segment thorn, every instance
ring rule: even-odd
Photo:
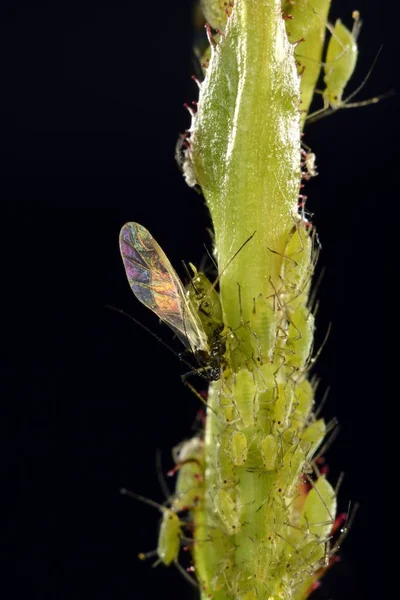
[[[207,37],[209,42],[210,46],[214,47],[217,45],[215,39],[214,39],[212,34],[210,25],[208,23],[205,25]]]
[[[192,75],[191,78],[194,82],[195,81],[199,88],[201,88],[201,83],[199,79],[194,75]]]
[[[192,117],[195,116],[195,112],[192,108],[188,103],[184,103],[184,105],[183,106],[188,110]]]
[[[301,38],[298,40],[294,42],[291,43],[293,44],[291,45],[296,46],[301,43],[305,41],[305,40],[304,36],[303,38]]]

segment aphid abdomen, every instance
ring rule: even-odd
[[[261,361],[270,361],[273,357],[273,352],[275,347],[277,331],[276,330],[277,325],[275,312],[271,305],[270,305],[261,294],[253,301],[253,310],[250,316],[250,327],[256,339],[256,343]]]
[[[329,41],[324,68],[325,73],[324,80],[326,87],[323,93],[324,98],[328,104],[335,108],[339,108],[342,102],[342,97],[344,90],[350,79],[354,71],[356,65],[358,54],[358,49],[356,41],[352,32],[345,27],[339,19],[336,22]]]
[[[332,528],[336,513],[336,497],[335,492],[323,474],[315,483],[307,495],[301,512],[300,525],[303,529],[308,531],[318,539],[323,540],[327,538]]]
[[[237,467],[242,466],[246,463],[248,452],[248,447],[246,435],[240,431],[233,431],[229,438],[228,443],[228,453],[233,463]]]
[[[244,428],[254,425],[258,409],[258,397],[256,393],[257,389],[252,373],[246,369],[241,369],[236,375],[234,386],[234,396],[236,401],[236,405]]]
[[[289,309],[293,310],[299,305],[303,305],[307,298],[310,282],[314,267],[313,260],[313,238],[311,232],[307,230],[300,219],[296,226],[291,233],[285,249],[282,261],[281,276],[283,283],[282,299]]]
[[[287,359],[287,363],[297,369],[301,369],[305,366],[310,354],[313,342],[314,332],[314,317],[307,307],[303,306],[297,309],[291,316],[291,320],[288,331],[287,348],[290,352]]]
[[[292,416],[292,425],[295,431],[299,432],[303,430],[312,411],[314,404],[314,391],[311,384],[308,380],[304,379],[297,383],[294,392],[295,399],[294,400],[294,408]]]
[[[179,517],[172,509],[164,509],[159,534],[157,549],[157,553],[162,563],[167,566],[176,561],[178,557],[180,548],[180,543],[182,535],[181,524]]]
[[[266,471],[273,471],[276,469],[278,460],[278,445],[276,436],[272,434],[268,434],[262,438],[260,448],[263,464]]]
[[[223,489],[220,489],[216,491],[214,502],[215,502],[215,511],[218,515],[224,527],[227,534],[231,536],[239,532],[241,525],[239,508],[231,492]]]
[[[290,385],[281,383],[277,387],[277,395],[274,407],[274,423],[276,430],[282,432],[288,428],[289,424],[289,420],[291,412],[294,396],[293,390],[291,389]]]

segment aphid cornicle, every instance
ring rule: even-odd
[[[181,341],[195,356],[204,369],[204,375],[211,380],[217,380],[220,376],[223,351],[220,338],[220,331],[214,330],[211,340],[206,333],[212,330],[205,327],[204,315],[199,313],[192,295],[186,292],[184,287],[166,255],[147,229],[137,223],[131,222],[123,226],[120,233],[120,250],[129,284],[135,296],[148,308],[170,327]]]

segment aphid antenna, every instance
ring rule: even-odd
[[[357,95],[363,88],[368,81],[375,67],[378,60],[380,54],[383,48],[383,45],[381,45],[377,52],[373,61],[366,75],[362,81],[357,87],[343,102],[347,108],[358,106],[356,105],[361,106],[373,103],[377,103],[382,96],[378,96],[374,98],[357,103],[349,104],[349,101]]]
[[[219,282],[222,276],[235,258],[252,239],[256,233],[256,229],[241,245],[236,251],[226,264],[218,275],[211,287],[215,289]]]
[[[326,435],[335,430],[338,426],[338,420],[336,417],[332,417],[334,418],[330,419],[326,426]]]
[[[218,273],[218,265],[214,258],[210,252],[206,244],[204,243],[203,245],[207,254],[216,270]]]
[[[334,523],[334,519],[325,501],[314,482],[310,476],[306,473],[304,473],[304,476],[308,481],[320,499],[325,509],[326,510],[332,524]]]
[[[145,553],[144,552],[140,552],[138,555],[139,560],[141,560],[143,561],[153,557],[158,556],[156,549]],[[159,565],[161,561],[162,560],[158,560],[154,563],[153,563],[152,567],[155,567]]]
[[[316,419],[317,419],[323,408],[326,402],[330,392],[331,388],[331,386],[328,386],[325,391],[321,400],[318,406],[318,407],[314,413],[315,420]]]
[[[144,330],[154,338],[166,348],[170,352],[182,362],[192,369],[191,373],[196,371],[191,363],[183,358],[182,353],[177,352],[168,344],[161,338],[150,329],[130,314],[121,309],[118,308],[111,305],[105,305],[105,308],[112,310],[116,312],[129,319]],[[206,377],[199,373],[199,376],[202,377],[208,381]]]
[[[333,442],[334,442],[338,435],[340,431],[340,425],[338,424],[332,432],[331,434],[324,444],[319,450],[317,454],[313,459],[313,463],[316,463],[317,460],[326,453],[329,448]]]
[[[172,496],[172,494],[168,487],[162,468],[162,453],[160,449],[157,449],[155,458],[157,479],[161,489],[166,501],[168,501]]]
[[[357,501],[352,508],[350,500],[348,507],[346,522],[341,530],[341,534],[331,549],[329,554],[332,555],[336,553],[340,548],[343,542],[347,536],[351,528],[354,523],[355,518],[360,506],[360,505]]]
[[[127,488],[120,488],[120,491],[121,495],[125,495],[131,498],[135,499],[151,506],[157,509],[161,512],[163,513],[166,511],[170,511],[175,512],[171,509],[166,507],[154,501],[136,493],[126,489]]]
[[[338,480],[335,487],[335,493],[337,497],[339,493],[339,491],[343,482],[345,476],[344,472],[341,472],[339,476]]]
[[[316,296],[326,272],[326,268],[324,267],[323,267],[320,272],[317,279],[315,285],[314,283],[313,288],[308,301],[308,305],[311,311],[313,311],[314,307],[316,304]]]
[[[208,404],[205,400],[199,393],[186,379],[184,375],[182,377],[182,381],[185,386],[189,388],[189,389],[202,403],[205,407],[213,412],[217,418],[221,420],[222,423],[224,421],[223,420],[221,416],[217,413],[213,407]],[[187,376],[192,375],[193,371],[185,375]],[[195,374],[197,372],[195,371],[194,371]]]
[[[309,366],[306,368],[308,369],[312,368],[315,363],[321,354],[326,344],[330,334],[332,327],[332,323],[329,323],[325,336],[318,350],[314,356],[309,360]]]
[[[351,32],[353,37],[356,42],[358,38],[359,37],[363,22],[361,18],[360,17],[360,13],[358,10],[354,10],[352,14],[353,22],[352,32]]]

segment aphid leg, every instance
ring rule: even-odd
[[[206,408],[210,410],[219,418],[221,418],[220,417],[212,406],[211,407],[208,403],[194,387],[187,381],[185,377],[187,377],[193,374],[193,371],[182,376],[182,381],[185,386],[189,388],[189,389],[196,397]]]
[[[193,587],[197,589],[199,588],[199,585],[197,581],[192,577],[189,574],[177,561],[172,562],[176,568],[183,578]]]

